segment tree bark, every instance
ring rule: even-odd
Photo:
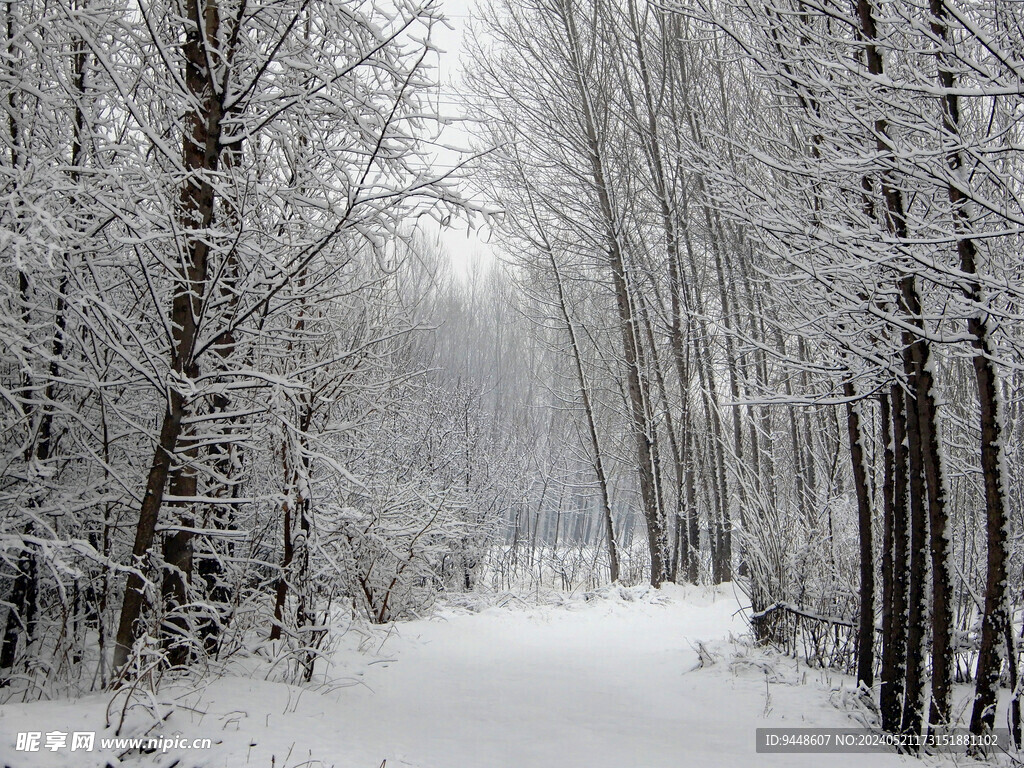
[[[183,164],[190,172],[181,189],[181,226],[190,235],[185,245],[171,309],[173,351],[171,365],[172,378],[194,378],[198,372],[195,356],[202,302],[207,290],[210,243],[195,232],[207,229],[212,224],[216,195],[208,174],[218,169],[222,134],[222,105],[210,87],[214,76],[208,69],[207,47],[216,47],[219,18],[215,0],[207,0],[201,10],[198,0],[188,0],[185,39],[182,50],[185,61],[185,87],[197,107],[187,112],[183,140]],[[168,384],[167,403],[159,438],[150,467],[136,531],[132,554],[133,570],[127,578],[114,651],[114,671],[122,672],[140,630],[139,622],[144,601],[145,577],[172,459],[178,449],[187,403],[178,384],[172,381]]]
[[[928,608],[927,601],[928,552],[926,494],[922,455],[922,441],[919,410],[916,397],[918,391],[916,370],[911,357],[910,348],[917,340],[908,333],[903,333],[907,390],[906,405],[910,514],[909,519],[910,536],[906,683],[900,732],[912,736],[920,735],[923,716],[925,641]]]
[[[946,190],[952,207],[952,227],[957,237],[957,251],[961,272],[966,276],[961,288],[971,310],[967,323],[974,352],[972,359],[978,391],[981,439],[980,448],[986,515],[987,572],[984,609],[978,659],[975,696],[970,723],[971,732],[979,735],[994,727],[1001,662],[999,648],[1005,642],[1011,680],[1017,678],[1017,661],[1009,610],[1010,602],[1007,579],[1009,513],[1006,501],[1006,483],[1003,450],[1003,431],[998,374],[993,361],[993,347],[985,307],[986,299],[978,278],[978,250],[972,232],[970,200],[951,178]],[[936,50],[938,80],[942,90],[943,129],[952,147],[945,158],[951,175],[964,182],[967,176],[961,151],[961,117],[953,64],[950,60],[954,46],[949,27],[948,14],[944,0],[930,0],[931,30],[940,45]],[[1011,702],[1011,726],[1016,744],[1020,745],[1020,713],[1016,685]]]
[[[593,464],[599,487],[601,507],[606,533],[606,544],[609,552],[610,568],[610,578],[613,583],[621,579],[618,548],[615,537],[608,482],[604,464],[603,455],[587,382],[582,363],[578,340],[567,305],[561,277],[557,263],[549,245],[544,245],[555,277],[560,309],[569,335],[575,370],[593,453]]]
[[[902,714],[902,702],[906,673],[908,581],[907,462],[906,429],[903,390],[897,382],[891,386],[889,394],[881,399],[883,406],[883,429],[885,478],[884,483],[884,498],[886,523],[883,547],[883,578],[888,580],[887,598],[883,600],[883,652],[880,689],[880,709],[883,729],[892,733],[899,732]]]
[[[858,629],[857,681],[869,691],[874,684],[874,602],[875,592],[871,502],[859,415],[854,402],[856,395],[852,382],[847,378],[842,385],[846,401],[847,424],[853,477],[857,502],[858,516],[860,583],[859,595],[860,603],[860,613]]]
[[[581,56],[581,45],[575,22],[575,11],[570,3],[559,4],[559,11],[567,36],[572,73],[581,101],[580,105],[591,176],[598,202],[618,315],[627,379],[627,391],[631,430],[636,452],[639,484],[651,561],[650,581],[653,586],[660,586],[667,576],[666,559],[667,546],[664,514],[660,504],[654,464],[652,427],[647,416],[647,389],[641,373],[641,351],[635,314],[630,295],[629,278],[607,178],[598,130],[598,118],[595,112],[590,89],[584,77],[584,68]]]

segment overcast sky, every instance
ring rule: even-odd
[[[442,8],[452,29],[440,25],[434,30],[435,44],[445,52],[440,56],[441,108],[447,115],[460,117],[464,115],[461,102],[461,60],[463,53],[463,37],[475,0],[442,0]],[[453,221],[449,228],[442,230],[433,225],[424,225],[431,227],[447,250],[457,273],[464,275],[474,263],[488,262],[491,256],[489,247],[486,241],[488,234],[486,230],[469,233],[463,221]],[[449,144],[469,148],[470,134],[467,125],[457,122],[445,130],[444,141]],[[439,152],[439,166],[450,166],[458,161],[459,155],[452,152]]]

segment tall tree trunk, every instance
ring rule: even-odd
[[[184,409],[184,399],[177,389],[171,389],[158,443],[152,462],[141,507],[132,554],[132,569],[127,577],[114,650],[113,667],[116,675],[122,670],[127,662],[134,643],[141,633],[140,621],[144,599],[146,579],[144,574],[149,570],[149,558],[172,456],[177,446]]]
[[[919,472],[923,474],[926,494],[929,538],[928,547],[931,564],[931,609],[932,660],[930,725],[941,725],[949,722],[952,675],[951,634],[952,630],[951,581],[948,562],[950,547],[946,506],[946,488],[941,456],[930,347],[924,337],[925,331],[921,305],[914,276],[909,275],[901,281],[903,311],[919,329],[917,337],[906,337],[909,378],[913,387],[918,432]],[[920,571],[922,582],[926,574],[923,567]],[[911,452],[916,448],[911,439]],[[915,464],[911,456],[911,468]]]
[[[1007,565],[1009,557],[1008,552],[1009,509],[1006,500],[1006,469],[1003,446],[1003,423],[998,378],[993,361],[994,351],[988,326],[983,311],[979,307],[978,314],[967,321],[975,351],[973,362],[979,393],[981,432],[981,463],[984,482],[986,516],[987,570],[984,612],[977,667],[978,671],[975,696],[970,725],[972,733],[979,734],[994,727],[996,701],[1001,665],[999,647],[1002,637],[1010,628],[1010,602]],[[973,246],[967,247],[968,240],[960,240],[962,271],[972,275]],[[976,307],[983,306],[980,286],[974,283]],[[1019,710],[1012,724],[1019,740]],[[1009,664],[1016,666],[1016,655],[1011,643]],[[968,254],[968,262],[964,265],[964,255]],[[1019,693],[1014,691],[1014,702]]]
[[[719,294],[724,332],[725,360],[730,396],[735,404],[732,409],[732,442],[735,485],[738,494],[741,530],[745,528],[745,516],[748,505],[746,477],[748,471],[744,461],[744,451],[742,433],[742,410],[738,403],[740,396],[737,367],[737,356],[735,352],[731,294],[726,283],[723,253],[726,247],[725,235],[718,213],[707,203],[711,198],[701,173],[694,173],[693,177],[706,228],[705,232],[712,256]],[[688,93],[685,88],[682,93],[689,132],[694,142],[708,152],[709,150],[695,111],[691,105]],[[732,577],[732,526],[726,510],[723,520],[723,551],[728,551],[727,562],[723,561],[724,568],[723,579],[729,581]],[[691,275],[694,279],[697,273],[693,250],[689,248]],[[688,205],[685,192],[683,198],[683,219],[688,220]],[[683,70],[682,79],[686,80],[685,59],[680,58],[680,65]],[[741,575],[746,568],[742,552],[740,558]],[[711,393],[713,397],[717,404],[717,394]],[[698,305],[698,312],[704,313]]]
[[[636,3],[630,0],[627,7],[643,97],[643,115],[636,115],[641,138],[647,149],[645,155],[653,183],[665,239],[666,258],[669,272],[669,337],[682,401],[681,440],[670,426],[670,437],[675,461],[677,506],[677,542],[681,557],[687,561],[686,570],[691,581],[694,565],[689,561],[697,559],[691,551],[699,545],[691,536],[689,519],[695,514],[686,490],[688,466],[686,432],[690,427],[686,420],[688,416],[689,381],[682,316],[684,303],[688,294],[681,266],[677,217],[667,179],[661,132],[658,127],[655,88],[647,58],[647,51]]]
[[[9,597],[4,631],[0,649],[0,687],[8,686],[10,680],[8,674],[16,662],[19,640],[23,637],[27,646],[35,636],[36,612],[36,600],[38,593],[38,571],[36,547],[28,541],[35,533],[35,526],[31,518],[24,524],[22,549],[16,560],[16,573]],[[30,366],[23,366],[21,386],[22,394],[21,413],[30,432],[26,439],[23,460],[29,473],[37,449],[47,445],[39,440],[38,424],[41,409],[34,391],[37,385]],[[20,169],[25,161],[20,122],[21,108],[18,97],[18,89],[10,84],[6,100],[10,169]],[[17,78],[17,69],[21,63],[22,57],[15,39],[21,32],[15,26],[15,3],[7,3],[5,15],[5,57],[9,60],[13,78]],[[18,295],[21,307],[21,322],[24,329],[26,343],[30,342],[31,308],[34,303],[30,294],[29,276],[20,266],[18,270]],[[34,488],[29,492],[28,505],[34,508],[37,504],[38,490]],[[21,230],[20,214],[15,212],[13,226]]]
[[[604,164],[603,155],[591,90],[585,78],[581,43],[576,29],[575,10],[570,3],[561,3],[558,10],[566,32],[575,85],[580,96],[584,135],[587,146],[591,174],[598,203],[618,314],[627,378],[627,392],[631,431],[637,457],[638,476],[651,560],[651,585],[660,586],[667,576],[666,559],[667,546],[664,514],[659,501],[653,449],[653,431],[647,415],[647,389],[641,371],[641,350],[636,318],[630,295],[629,278]]]
[[[920,418],[916,395],[918,390],[916,369],[911,358],[910,348],[917,340],[907,332],[903,336],[907,389],[906,402],[907,427],[908,483],[910,506],[910,534],[907,651],[907,660],[901,732],[910,736],[920,735],[923,716],[925,642],[928,609],[927,600],[928,553],[926,495],[922,455]]]
[[[923,463],[927,479],[931,565],[932,621],[932,662],[930,726],[944,726],[950,722],[953,674],[952,632],[953,626],[952,603],[952,588],[949,559],[952,548],[949,535],[946,476],[942,458],[937,410],[930,357],[930,345],[919,340],[918,347],[923,358],[919,363],[919,378],[918,404],[921,408]]]
[[[945,0],[930,0],[931,31],[940,45],[936,50],[937,73],[942,93],[943,128],[951,147],[946,160],[952,178],[946,187],[952,210],[952,227],[957,237],[957,250],[961,272],[966,276],[961,289],[971,309],[967,324],[974,353],[972,357],[979,398],[981,442],[981,460],[986,514],[987,572],[984,611],[977,666],[976,689],[970,724],[971,733],[980,734],[994,727],[996,702],[1001,663],[999,649],[1005,639],[1011,679],[1017,680],[1017,662],[1009,611],[1010,601],[1007,578],[1009,512],[1006,501],[1006,483],[1003,450],[1003,431],[998,374],[993,361],[994,351],[986,311],[986,297],[978,279],[978,250],[972,234],[971,203],[963,191],[970,183],[961,150],[961,115],[952,58],[955,54]],[[1015,686],[1011,708],[1011,725],[1016,743],[1020,745],[1020,710]]]
[[[184,181],[181,192],[181,225],[185,232],[194,233],[208,229],[213,219],[216,197],[209,175],[218,170],[222,135],[222,104],[210,88],[214,78],[209,69],[208,49],[217,47],[219,16],[215,0],[206,0],[201,9],[199,0],[187,0],[184,42],[185,85],[196,107],[186,115],[183,143],[183,166],[191,172]],[[148,475],[132,552],[132,570],[127,578],[115,645],[113,665],[116,672],[122,672],[135,641],[139,636],[146,578],[154,536],[173,456],[178,450],[187,403],[178,384],[168,383],[167,406]],[[197,234],[191,234],[185,242],[181,268],[177,276],[171,312],[173,346],[171,368],[175,378],[193,378],[198,370],[194,357],[199,333],[198,320],[208,287],[210,242]]]
[[[937,446],[937,436],[927,340],[923,338],[924,328],[915,276],[910,272],[899,280],[899,309],[905,318],[920,329],[918,333],[902,330],[903,365],[907,380],[907,397],[906,401],[910,506],[910,582],[908,596],[907,665],[901,732],[911,735],[920,734],[923,717],[925,638],[928,610],[927,599],[928,551],[932,552],[932,565],[943,567],[945,554],[936,551],[935,542],[947,534],[943,524],[944,496]],[[861,34],[866,43],[865,50],[868,72],[874,76],[884,75],[884,63],[876,42],[878,37],[872,0],[858,0],[857,7]],[[885,203],[885,225],[899,241],[907,238],[906,214],[901,192],[886,172],[882,178],[882,192]],[[877,117],[874,126],[877,150],[888,155],[892,153],[886,119]],[[933,650],[937,653],[936,643],[948,652],[950,626],[946,625],[933,640]],[[948,698],[948,685],[942,677],[946,660],[941,658],[938,668],[938,696]],[[943,583],[939,585],[940,603],[932,602],[944,611],[948,603],[948,569]],[[939,524],[940,529],[928,540],[929,517]],[[943,581],[944,575],[940,571],[938,581]]]
[[[889,396],[882,396],[885,481],[884,486],[886,529],[883,542],[883,579],[887,578],[889,585],[884,603],[883,626],[883,653],[880,689],[880,708],[883,730],[894,733],[899,731],[902,715],[902,702],[906,673],[908,579],[907,460],[906,429],[903,389],[896,382],[890,389]]]
[[[860,417],[854,402],[856,395],[852,382],[847,378],[842,385],[846,401],[846,411],[852,470],[857,501],[860,565],[860,613],[858,635],[857,677],[858,683],[870,691],[874,681],[874,600],[875,592],[871,502],[860,422]]]
[[[560,272],[553,253],[546,242],[545,248],[555,277],[560,309],[569,335],[575,371],[579,388],[593,454],[593,464],[599,487],[601,507],[606,533],[606,544],[608,549],[610,564],[610,578],[613,583],[621,578],[618,548],[615,537],[608,482],[604,464],[604,460],[588,385],[584,371],[577,335],[569,313]]]
[[[165,614],[161,630],[163,644],[166,651],[168,663],[173,666],[185,665],[192,658],[193,628],[191,620],[190,591],[192,579],[194,527],[193,499],[197,494],[197,479],[194,467],[188,466],[197,456],[190,436],[182,438],[178,455],[183,464],[171,469],[168,491],[170,496],[182,499],[172,501],[170,505],[176,514],[176,524],[164,539],[163,550],[164,571],[161,589]]]
[[[206,531],[231,531],[234,527],[235,505],[240,486],[238,475],[244,455],[233,437],[243,426],[239,417],[229,414],[234,400],[225,387],[210,395],[210,413],[220,425],[223,442],[210,444],[207,455],[217,481],[206,495],[219,498],[221,502],[204,505],[200,528]],[[222,556],[233,552],[235,538],[206,533],[198,537],[199,551],[195,553],[196,571],[201,580],[205,609],[197,627],[198,638],[205,652],[212,655],[218,650],[223,629],[230,619],[232,590],[225,578]],[[237,310],[239,295],[236,289],[239,274],[238,249],[233,246],[226,255],[217,291],[218,302],[222,302],[227,312],[232,314]],[[239,364],[234,360],[237,340],[233,331],[229,329],[219,335],[211,350],[214,354],[212,367],[219,373],[226,373]],[[231,148],[223,153],[222,164],[226,173],[241,166],[242,143],[240,138],[233,137]],[[242,230],[237,209],[231,205],[221,205],[220,215],[227,226],[236,231]],[[305,145],[303,134],[299,139]]]

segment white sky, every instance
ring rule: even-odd
[[[440,105],[443,112],[450,117],[462,117],[464,113],[461,96],[463,90],[460,79],[464,32],[475,0],[441,0],[441,7],[452,29],[439,24],[434,31],[434,42],[443,52],[439,59]],[[453,220],[450,226],[443,229],[424,218],[420,220],[425,230],[439,240],[449,254],[455,273],[464,278],[474,266],[491,263],[492,255],[491,248],[486,241],[489,234],[487,230],[478,228],[472,232],[468,230],[465,220]],[[442,139],[445,143],[469,149],[470,134],[465,125],[456,122],[445,130]],[[452,166],[460,157],[456,152],[439,151],[437,164],[441,167]]]

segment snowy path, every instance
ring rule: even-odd
[[[819,671],[780,670],[784,678],[801,684],[766,683],[764,670],[754,664],[734,664],[723,658],[709,668],[694,670],[698,657],[691,644],[705,640],[712,649],[730,634],[744,631],[731,594],[672,588],[658,602],[605,599],[559,607],[491,608],[477,614],[449,611],[437,618],[401,624],[360,652],[356,632],[342,638],[333,673],[340,678],[358,678],[362,683],[321,693],[259,680],[222,678],[180,701],[193,709],[174,713],[172,726],[189,736],[213,738],[217,744],[209,751],[176,754],[184,766],[256,766],[260,768],[378,768],[386,758],[388,768],[676,768],[683,766],[882,766],[906,764],[902,758],[886,755],[756,755],[754,729],[759,726],[853,726],[849,716],[829,704],[829,687],[841,682]],[[88,707],[52,703],[1,708],[0,729],[6,733],[30,720],[45,730],[67,725],[58,718],[88,717]],[[47,754],[21,755],[15,766],[68,765]],[[166,757],[136,756],[125,759],[125,765],[170,765]]]
[[[733,596],[672,588],[666,604],[604,600],[557,608],[489,609],[478,614],[450,613],[442,618],[399,625],[378,650],[382,661],[365,668],[362,686],[343,689],[315,734],[291,734],[325,765],[377,768],[385,758],[388,768],[661,768],[770,765],[787,766],[905,765],[901,757],[882,755],[756,755],[754,733],[756,726],[855,725],[846,714],[829,704],[828,682],[838,687],[839,680],[820,672],[807,672],[807,685],[768,684],[760,667],[731,667],[724,659],[709,669],[693,670],[699,660],[691,643],[716,642],[745,630]],[[299,706],[296,716],[316,707]],[[341,661],[353,660],[343,651]]]

